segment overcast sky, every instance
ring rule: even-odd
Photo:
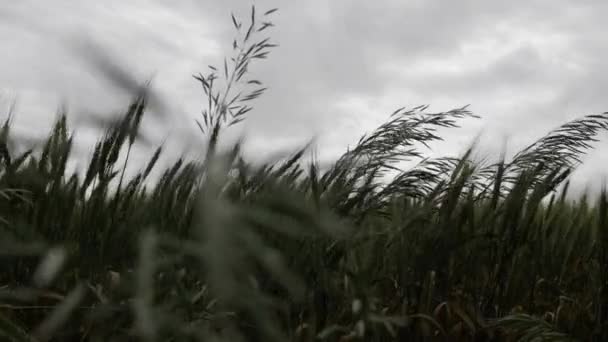
[[[608,28],[605,18],[608,2],[600,0],[443,1],[433,0],[330,0],[254,1],[260,11],[279,6],[271,36],[280,46],[265,60],[253,66],[254,73],[271,89],[259,100],[239,133],[247,134],[247,152],[253,156],[268,156],[285,148],[294,148],[316,135],[322,157],[336,156],[361,135],[382,123],[395,108],[430,104],[429,111],[443,111],[467,105],[483,119],[462,121],[463,128],[446,131],[444,143],[434,145],[433,155],[460,154],[481,131],[481,143],[486,151],[498,151],[507,136],[509,152],[530,143],[563,122],[587,114],[608,111],[608,41],[604,38]],[[0,37],[3,52],[0,56],[0,103],[6,108],[17,97],[16,134],[34,140],[47,132],[59,104],[67,103],[73,121],[94,113],[103,114],[124,108],[129,99],[75,49],[84,41],[96,44],[118,65],[142,82],[153,75],[153,85],[174,114],[167,121],[149,117],[144,128],[153,145],[165,141],[178,154],[201,143],[193,122],[202,107],[201,89],[190,75],[206,70],[207,64],[218,64],[229,50],[234,32],[229,13],[246,18],[251,1],[235,0],[106,0],[102,1],[66,0],[22,0],[0,3]],[[608,160],[606,143],[599,143],[577,173],[575,183],[581,185],[594,178],[600,185]],[[85,151],[97,138],[91,131],[77,131]],[[142,151],[142,161],[150,156]]]

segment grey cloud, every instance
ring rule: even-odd
[[[431,104],[431,108],[449,109],[470,103],[473,111],[484,116],[482,123],[466,123],[466,128],[446,132],[447,143],[438,145],[435,153],[455,152],[483,127],[488,138],[481,141],[492,149],[501,148],[503,134],[511,136],[514,145],[523,146],[556,125],[577,115],[604,110],[608,47],[602,35],[607,29],[602,13],[606,5],[603,1],[523,0],[504,2],[473,0],[450,2],[434,0],[332,1],[290,1],[267,0],[255,2],[259,9],[280,7],[271,36],[281,45],[268,58],[253,67],[254,73],[271,88],[258,102],[243,128],[251,143],[252,155],[269,154],[306,141],[316,133],[321,134],[322,149],[333,155],[371,128],[369,122],[381,122],[391,110],[402,105]],[[168,108],[182,115],[170,117],[170,125],[148,122],[149,133],[160,140],[170,135],[195,146],[198,142],[193,123],[201,106],[201,91],[189,75],[221,61],[222,54],[228,51],[233,32],[229,17],[231,10],[246,18],[249,4],[239,0],[219,1],[109,1],[97,4],[64,0],[49,0],[46,8],[31,0],[0,5],[0,38],[8,43],[14,55],[0,57],[0,74],[6,87],[24,91],[39,102],[27,108],[46,114],[57,97],[65,96],[97,113],[119,108],[127,101],[98,74],[74,55],[66,45],[73,41],[74,33],[92,37],[108,50],[122,68],[132,70],[134,79],[142,80],[157,71],[153,84],[166,99]],[[447,66],[452,58],[479,59],[477,65],[436,72],[416,67],[432,60]],[[510,44],[509,50],[489,51],[489,57],[479,57],[465,49],[485,39],[495,40],[498,47]],[[365,105],[335,106],[346,99],[357,99]],[[396,65],[404,71],[387,70],[386,65]],[[35,122],[36,113],[22,116]],[[563,45],[555,47],[549,43],[553,40]],[[238,130],[226,136],[233,139]],[[94,108],[100,101],[105,107]]]

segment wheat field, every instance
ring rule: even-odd
[[[545,341],[608,340],[608,197],[605,190],[596,198],[566,199],[569,177],[600,132],[608,130],[608,113],[588,115],[566,123],[537,140],[508,160],[480,163],[470,158],[475,146],[459,157],[426,158],[423,147],[439,139],[436,128],[457,129],[462,118],[478,117],[465,107],[433,114],[426,106],[397,109],[383,124],[360,139],[327,169],[322,170],[315,159],[307,160],[308,145],[278,163],[255,166],[243,158],[241,142],[226,150],[217,148],[226,129],[242,122],[266,89],[262,81],[249,78],[249,67],[267,58],[275,45],[267,36],[275,10],[260,12],[253,8],[248,19],[230,18],[236,32],[232,52],[223,65],[194,76],[206,96],[206,107],[196,123],[208,143],[203,159],[178,158],[152,182],[150,176],[164,150],[161,145],[133,177],[124,175],[151,97],[144,84],[119,120],[105,129],[91,153],[85,172],[68,171],[67,164],[73,157],[73,138],[66,114],[58,118],[41,148],[18,153],[10,148],[11,118],[6,119],[0,131],[0,252],[3,260],[0,273],[0,336],[7,341]],[[396,163],[414,161],[414,167],[396,170]],[[386,173],[396,174],[384,182]]]

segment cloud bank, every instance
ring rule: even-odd
[[[480,146],[488,153],[496,153],[508,137],[509,151],[516,151],[565,121],[587,114],[608,111],[604,90],[608,84],[608,42],[602,37],[608,25],[602,16],[608,4],[602,1],[520,0],[502,3],[477,0],[450,2],[434,0],[324,1],[316,0],[284,2],[267,0],[254,2],[261,9],[280,7],[271,36],[281,46],[272,52],[268,60],[256,65],[253,72],[271,88],[260,100],[242,128],[248,139],[247,151],[253,156],[267,155],[304,143],[314,135],[319,135],[319,150],[324,158],[336,156],[363,133],[382,123],[396,107],[430,104],[430,111],[446,110],[467,105],[484,119],[464,122],[462,128],[445,132],[445,143],[435,144],[432,154],[459,154],[481,130]],[[171,115],[167,121],[150,119],[144,127],[152,144],[166,140],[174,152],[180,154],[186,147],[201,148],[194,122],[202,106],[202,91],[190,76],[219,61],[229,49],[233,32],[229,13],[246,16],[250,7],[243,1],[130,1],[110,0],[99,3],[68,0],[48,0],[43,7],[39,1],[23,1],[0,4],[0,39],[6,52],[0,58],[3,100],[18,95],[16,127],[20,135],[34,139],[48,130],[58,105],[65,101],[76,119],[85,119],[90,113],[109,113],[124,108],[128,100],[116,85],[77,53],[78,42],[90,40],[101,46],[119,66],[141,81],[153,76],[153,87],[166,102]],[[576,174],[575,185],[601,184],[604,173],[606,143],[599,143]],[[92,144],[95,134],[79,136],[84,146]]]

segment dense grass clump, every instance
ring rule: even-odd
[[[153,182],[148,179],[162,152],[161,145],[134,176],[125,176],[131,149],[138,141],[138,131],[151,96],[145,91],[138,92],[120,120],[107,129],[96,145],[84,173],[66,171],[74,140],[65,115],[60,116],[41,149],[16,154],[8,144],[12,124],[8,118],[0,131],[0,252],[0,334],[2,340],[179,341],[203,340],[222,341],[475,341],[606,340],[608,311],[608,196],[605,190],[596,200],[566,201],[568,176],[600,131],[608,129],[608,113],[586,116],[557,128],[508,160],[485,164],[471,160],[472,148],[460,158],[425,158],[419,147],[440,139],[435,133],[438,127],[457,127],[459,119],[475,116],[465,107],[442,113],[429,113],[426,107],[396,110],[384,124],[360,140],[324,171],[315,160],[305,161],[306,147],[277,164],[254,167],[243,158],[240,143],[225,152],[217,148],[223,130],[242,121],[251,108],[248,104],[265,91],[260,81],[246,78],[252,61],[265,58],[274,44],[256,37],[273,25],[268,20],[274,9],[258,16],[253,8],[248,27],[232,17],[238,35],[233,44],[234,57],[220,68],[211,67],[208,75],[196,75],[208,100],[198,125],[208,142],[206,155],[200,160],[179,159]],[[396,163],[406,160],[419,162],[410,169],[395,169]],[[389,182],[384,181],[387,172],[396,172]]]

